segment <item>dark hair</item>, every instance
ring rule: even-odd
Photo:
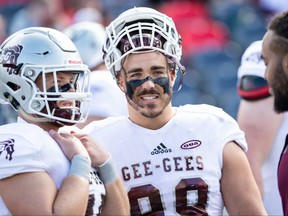
[[[268,25],[268,30],[273,31],[275,35],[271,44],[271,46],[270,48],[276,52],[283,54],[283,55],[288,53],[288,11],[285,11],[285,12],[277,14],[276,16],[272,18],[272,19]]]

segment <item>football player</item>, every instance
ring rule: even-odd
[[[106,214],[124,214],[129,212],[129,204],[121,180],[115,175],[107,175],[113,168],[110,153],[99,148],[96,157],[90,157],[82,142],[83,138],[78,138],[70,134],[58,133],[59,129],[63,126],[85,121],[88,113],[91,96],[89,89],[90,72],[87,66],[83,64],[76,47],[66,35],[54,29],[38,27],[34,27],[21,30],[13,34],[3,42],[0,48],[0,98],[11,105],[19,113],[18,122],[0,126],[0,215],[91,215]]]
[[[179,107],[172,107],[171,101],[173,92],[178,90],[186,70],[180,63],[182,51],[181,40],[173,21],[170,17],[153,9],[144,7],[137,7],[128,10],[119,15],[106,29],[106,41],[103,49],[105,62],[120,87],[126,94],[129,116],[113,117],[99,121],[95,121],[84,128],[86,132],[95,138],[109,150],[116,162],[117,170],[121,174],[129,197],[132,215],[222,215],[224,204],[231,215],[266,215],[259,192],[246,156],[247,144],[243,134],[235,120],[221,109],[208,105],[187,105]],[[94,145],[89,145],[90,151]]]

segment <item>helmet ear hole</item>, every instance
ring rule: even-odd
[[[8,88],[9,87],[14,91],[15,91],[21,88],[20,86],[15,83],[9,82],[7,84]]]
[[[112,61],[113,63],[113,59],[119,59],[119,61],[115,60],[117,61],[115,65],[114,66],[112,74],[114,78],[118,77],[120,73],[121,69],[121,58],[122,54],[120,50],[117,48],[115,48],[113,52],[113,56],[112,54],[110,58],[108,58],[104,59],[106,60],[105,63],[109,65],[110,65]]]

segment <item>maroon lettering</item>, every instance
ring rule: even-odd
[[[171,170],[171,165],[167,165],[167,162],[170,162],[170,159],[168,158],[164,158],[163,161],[163,168],[165,172],[170,172]]]
[[[208,186],[206,182],[200,178],[189,178],[187,179],[182,179],[178,184],[176,187],[176,212],[180,214],[181,215],[201,215],[206,216],[208,215],[206,210],[208,198]],[[193,191],[197,192],[197,197],[196,201],[198,202],[191,204],[193,205],[188,205],[187,195],[187,191]]]
[[[148,213],[153,212],[157,214],[150,214],[153,215],[164,215],[164,210],[159,189],[150,184],[146,184],[148,185],[144,185],[137,187],[133,187],[129,190],[128,195],[130,203],[130,211],[131,215],[148,215],[145,213]],[[145,197],[148,200],[150,209],[145,209],[141,206],[141,202],[138,201]]]
[[[180,163],[177,161],[181,161],[181,157],[174,157],[173,160],[174,158],[175,167],[175,171],[183,171],[183,168],[180,167]]]
[[[191,164],[192,159],[193,161],[193,157],[191,156],[187,157],[189,156],[185,157],[186,165],[186,170],[189,171],[187,170],[192,170],[193,172],[194,168]]]
[[[154,174],[152,173],[154,172],[150,171],[149,172],[150,168],[148,165],[151,165],[151,161],[145,161],[147,162],[143,162],[144,168],[144,173],[145,171],[144,175],[146,176]]]
[[[196,163],[200,166],[197,166],[198,171],[199,170],[203,170],[204,169],[204,165],[202,161],[203,157],[202,159],[202,156],[196,156]]]
[[[202,215],[207,216],[208,214],[206,210],[207,206],[208,198],[208,185],[205,181],[200,178],[189,178],[187,179],[181,179],[176,186],[175,191],[175,211],[180,215]],[[159,189],[150,184],[134,187],[133,187],[128,191],[128,195],[130,203],[131,215],[164,215],[164,208]],[[197,198],[194,200],[189,199],[189,203],[188,200],[187,195],[189,191],[193,191],[197,194]],[[143,205],[141,201],[144,197],[146,202]]]
[[[131,178],[130,174],[127,172],[124,171],[129,171],[129,169],[126,165],[126,167],[124,167],[121,169],[122,175],[123,180],[126,181],[130,180]]]
[[[139,168],[140,164],[139,163],[131,165],[133,170],[134,176],[134,178],[139,178],[143,176],[140,174],[139,173]]]
[[[140,178],[146,176],[150,176],[154,174],[158,169],[163,169],[164,172],[181,171],[194,171],[195,169],[199,170],[203,170],[204,169],[204,165],[202,156],[199,156],[199,155],[194,157],[192,156],[181,157],[165,158],[162,160],[162,164],[154,164],[153,165],[151,161],[145,161],[140,163],[136,163],[129,166],[122,167],[121,172],[122,172],[122,176],[124,181],[128,181],[132,179]],[[152,167],[157,168],[153,170]]]

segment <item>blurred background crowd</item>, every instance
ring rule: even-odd
[[[261,39],[266,30],[267,21],[275,14],[284,10],[288,9],[288,0],[282,0],[168,0],[72,0],[0,0],[0,44],[9,35],[23,28],[35,26],[41,26],[50,27],[61,30],[74,23],[82,21],[93,21],[107,26],[111,20],[127,9],[132,7],[149,6],[167,14],[172,17],[183,40],[183,55],[182,62],[187,71],[181,90],[174,94],[173,105],[177,106],[188,103],[197,104],[205,103],[215,105],[222,108],[233,117],[236,118],[239,102],[239,97],[237,93],[237,70],[240,64],[241,56],[251,42]],[[0,104],[0,125],[9,122],[15,121],[16,115],[8,106]]]

